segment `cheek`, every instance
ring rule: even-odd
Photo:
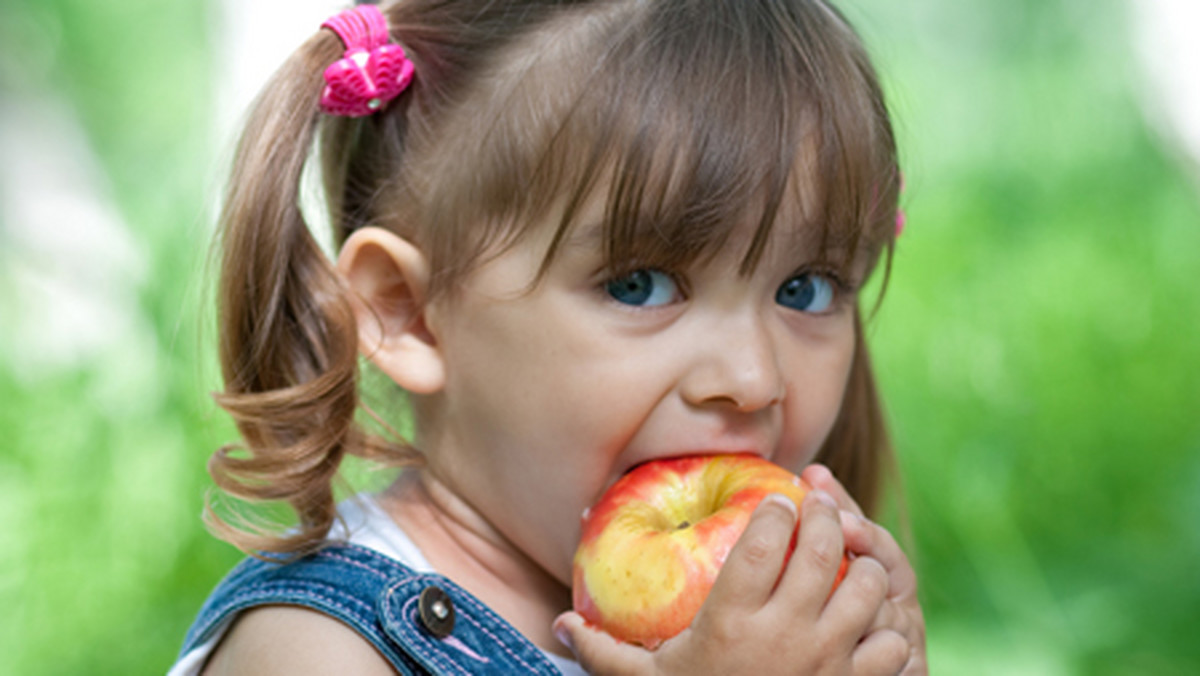
[[[809,355],[793,372],[790,384],[780,456],[775,461],[795,472],[812,462],[828,437],[839,415],[847,388],[854,360],[854,334],[852,328],[845,339],[839,342],[836,348]]]
[[[455,471],[458,483],[465,491],[486,496],[478,501],[498,521],[497,525],[545,568],[566,582],[578,537],[580,517],[612,476],[614,460],[636,431],[647,406],[645,388],[635,386],[642,371],[611,349],[600,349],[561,326],[542,324],[543,331],[529,331],[516,319],[511,323],[487,319],[487,330],[461,331],[452,345],[456,359],[451,368],[449,412],[444,424],[454,428],[451,456],[440,458]]]

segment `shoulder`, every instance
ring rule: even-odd
[[[351,673],[370,675],[391,676],[396,673],[385,658],[366,640],[346,624],[325,614],[295,606],[269,605],[249,610],[241,614],[216,649],[203,672],[204,676],[237,676],[243,674],[291,674],[306,675]]]

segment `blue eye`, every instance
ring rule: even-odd
[[[811,274],[801,274],[787,280],[778,290],[776,294],[776,302],[786,307],[799,311],[809,313],[820,313],[828,311],[833,303],[835,292],[832,282],[824,276]]]
[[[610,280],[605,285],[605,291],[614,299],[623,304],[640,307],[649,307],[665,305],[677,300],[679,296],[678,285],[670,275],[662,271],[650,269],[638,269]]]

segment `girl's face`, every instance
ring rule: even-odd
[[[445,387],[429,400],[432,423],[424,426],[419,442],[429,458],[429,472],[472,506],[502,534],[563,584],[569,584],[571,562],[578,539],[581,513],[627,470],[647,460],[700,452],[752,452],[797,472],[814,458],[838,414],[854,353],[855,296],[813,265],[820,252],[780,221],[760,264],[746,276],[737,272],[752,230],[734,236],[714,258],[677,271],[636,268],[614,279],[607,275],[599,229],[575,228],[539,283],[533,285],[553,228],[537,228],[516,245],[470,274],[454,299],[431,305],[427,320],[448,368]]]

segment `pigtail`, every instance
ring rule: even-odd
[[[301,178],[321,115],[318,108],[323,68],[340,56],[341,43],[331,31],[319,31],[281,68],[257,100],[238,148],[220,226],[219,339],[224,391],[215,395],[216,402],[232,416],[242,436],[242,444],[223,447],[210,458],[209,471],[219,489],[243,501],[284,501],[295,511],[299,525],[283,537],[242,517],[229,521],[217,515],[211,503],[206,507],[206,522],[217,535],[248,552],[303,552],[317,547],[336,518],[332,483],[346,452],[369,453],[379,445],[367,442],[353,422],[358,403],[357,326],[343,287],[329,260],[312,237],[299,207]]]
[[[281,67],[254,105],[236,155],[220,228],[219,342],[225,389],[214,398],[234,419],[243,442],[220,449],[210,460],[209,471],[221,491],[246,502],[281,501],[293,509],[299,523],[282,535],[247,518],[223,518],[209,501],[205,520],[217,535],[248,552],[302,553],[319,547],[337,516],[332,484],[347,453],[400,465],[416,463],[421,458],[413,449],[369,436],[354,423],[360,405],[356,322],[339,276],[310,233],[299,206],[301,179],[313,148],[319,146],[323,184],[336,246],[366,222],[386,227],[420,241],[423,236],[408,229],[425,214],[416,214],[425,192],[407,181],[411,137],[438,138],[436,127],[491,56],[517,34],[563,9],[583,2],[555,0],[497,3],[492,0],[407,0],[382,7],[390,29],[418,70],[414,84],[375,115],[353,119],[320,113],[324,69],[342,55],[345,46],[332,30],[320,30]]]

